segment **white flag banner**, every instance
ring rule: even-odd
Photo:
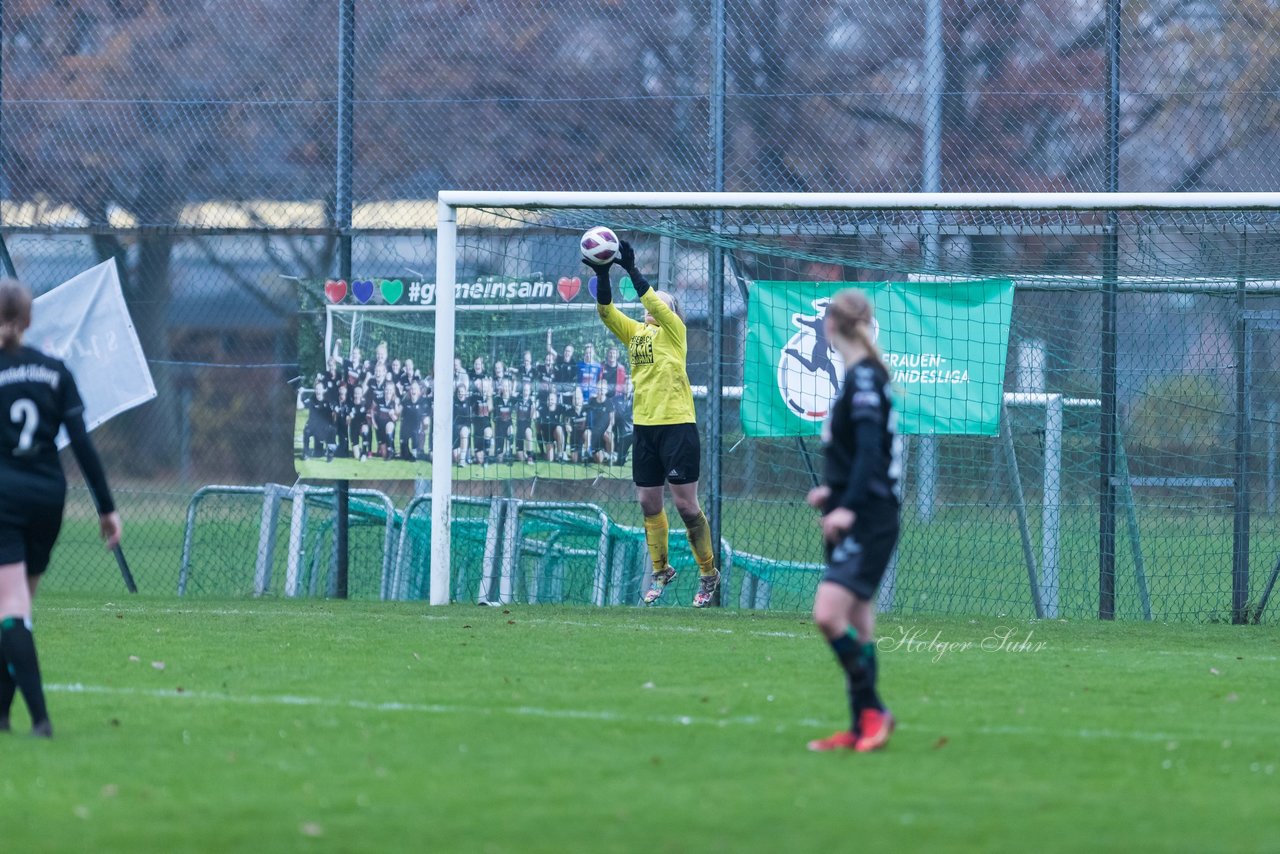
[[[118,414],[153,399],[157,392],[124,299],[114,260],[107,260],[34,299],[33,323],[25,338],[25,343],[65,362],[74,376],[85,406],[85,425],[91,430]],[[57,440],[58,448],[64,448],[69,441],[63,429]]]

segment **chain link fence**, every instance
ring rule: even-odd
[[[160,395],[95,433],[126,515],[126,546],[144,592],[176,592],[183,566],[191,496],[206,485],[293,484],[296,385],[313,366],[300,348],[300,284],[343,274],[413,276],[433,269],[434,198],[439,189],[916,191],[1108,190],[1108,2],[0,2],[0,228],[20,274],[42,292],[106,258],[114,258]],[[1141,564],[1155,617],[1217,619],[1229,612],[1236,500],[1221,484],[1237,474],[1237,390],[1232,386],[1243,311],[1267,311],[1273,306],[1262,292],[1238,301],[1232,294],[1157,287],[1163,274],[1201,281],[1278,279],[1270,252],[1270,225],[1256,226],[1246,267],[1236,264],[1235,241],[1199,237],[1203,221],[1180,226],[1197,248],[1174,273],[1146,267],[1147,287],[1119,297],[1119,405],[1132,500],[1121,502],[1116,575],[1121,616],[1146,616],[1134,565]],[[1280,19],[1272,3],[1126,2],[1118,27],[1118,187],[1126,191],[1266,190],[1280,161],[1275,50],[1269,39]],[[896,608],[1023,614],[1029,605],[1019,574],[1028,526],[1038,548],[1045,415],[1039,409],[1013,406],[1007,415],[1031,508],[1027,523],[1007,500],[1010,464],[1000,444],[955,440],[914,450]],[[1009,378],[1080,400],[1097,400],[1100,296],[1045,288],[1036,275],[1097,274],[1098,245],[1024,234],[1015,244],[983,221],[938,243],[935,263],[921,262],[921,247],[867,239],[832,249],[739,259],[745,279],[884,278],[914,271],[1013,276],[1017,284]],[[734,603],[766,604],[762,584],[778,582],[778,564],[818,560],[817,544],[798,535],[792,542],[770,533],[801,508],[808,450],[784,442],[737,444],[736,404],[726,400],[723,535],[756,580]],[[1063,603],[1071,616],[1096,612],[1098,413],[1084,405],[1063,411],[1063,539],[1078,543],[1079,582]],[[1265,317],[1254,317],[1248,451],[1255,527],[1250,588],[1259,597],[1277,553],[1266,538],[1276,505],[1274,336]],[[192,596],[253,593],[261,498],[231,500],[189,554]],[[118,583],[95,542],[91,505],[76,489],[49,585],[66,589],[114,591]],[[351,595],[385,593],[378,507],[361,505]],[[413,530],[412,481],[361,483],[387,494]],[[705,307],[705,268],[674,271],[689,305]],[[625,488],[596,498],[614,525],[633,522]],[[710,351],[704,308],[690,370],[706,384]],[[778,584],[767,604],[804,608],[809,583]],[[310,555],[333,549],[319,510]],[[947,552],[929,530],[974,531]],[[542,589],[579,589],[544,563]],[[724,353],[735,354],[741,316],[726,318]],[[569,249],[561,268],[503,272],[521,276],[574,274]],[[1133,507],[1141,547],[1128,548],[1124,506]],[[462,539],[472,558],[485,561],[480,527]],[[328,592],[327,577],[307,576],[299,590]],[[921,504],[921,455],[935,454]],[[572,498],[571,487],[546,486],[546,500]],[[340,68],[354,72],[351,100],[344,100]],[[657,241],[662,228],[621,219]],[[344,11],[355,13],[351,38],[341,38]],[[578,521],[572,549],[589,549]],[[474,574],[455,585],[473,596]]]

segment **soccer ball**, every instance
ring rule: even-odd
[[[584,260],[593,264],[606,264],[616,259],[620,246],[619,240],[612,229],[602,226],[596,226],[585,232],[580,239],[580,249]]]

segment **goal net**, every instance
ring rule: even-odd
[[[819,330],[826,299],[843,287],[861,288],[874,300],[885,357],[894,373],[907,451],[903,482],[904,526],[896,563],[880,592],[883,609],[1019,615],[1233,618],[1261,603],[1275,555],[1268,533],[1276,496],[1275,414],[1280,397],[1266,313],[1276,308],[1280,198],[1255,194],[964,196],[937,195],[557,194],[456,192],[441,194],[435,271],[429,321],[404,311],[331,310],[331,334],[366,353],[380,341],[412,351],[434,378],[430,528],[416,553],[432,566],[417,594],[437,602],[464,599],[634,604],[647,581],[649,558],[629,476],[626,350],[596,318],[589,274],[576,255],[577,235],[592,225],[608,225],[630,240],[651,283],[676,297],[684,315],[702,451],[700,498],[720,540],[724,606],[806,608],[823,567],[816,519],[803,500],[821,470],[819,429],[840,369]],[[570,418],[531,428],[526,465],[488,442],[483,416],[444,404],[440,377],[473,384],[500,359],[507,370],[526,355],[562,362],[563,384],[548,392],[570,406]],[[450,552],[454,508],[460,498],[489,500],[484,559],[457,565]],[[485,300],[483,282],[502,292],[535,281],[551,292],[538,304]],[[669,506],[672,562],[693,566],[678,514]],[[615,274],[615,295],[638,320],[634,291]],[[470,445],[459,439],[456,414],[472,419]],[[692,584],[669,595],[674,605],[687,604]],[[581,415],[598,386],[600,400],[594,417]],[[615,380],[599,382],[606,363]]]

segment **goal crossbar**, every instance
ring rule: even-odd
[[[441,191],[438,195],[442,223],[445,209],[474,207],[526,209],[547,208],[815,210],[825,209],[866,210],[1098,210],[1280,210],[1280,192],[1263,192],[989,193],[852,193],[646,192],[462,191]]]

